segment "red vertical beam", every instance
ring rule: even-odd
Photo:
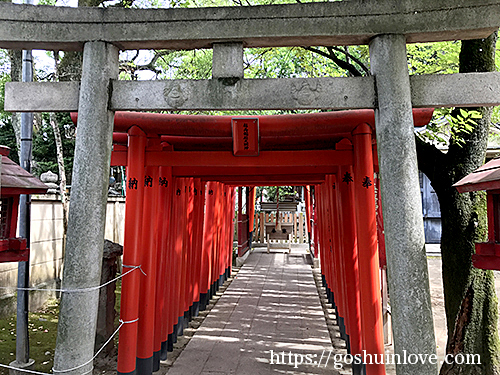
[[[372,146],[372,128],[366,124],[361,124],[353,132],[354,160],[354,184],[356,203],[356,226],[361,229],[357,231],[359,256],[360,295],[362,331],[364,348],[368,354],[376,355],[379,359],[384,353],[383,324],[381,306],[381,298],[379,272],[379,258],[377,246],[377,232],[375,206],[373,161]],[[376,363],[366,365],[367,375],[385,375],[385,365]]]
[[[342,233],[340,229],[338,208],[337,203],[337,189],[338,185],[336,182],[336,175],[331,175],[326,177],[329,184],[329,195],[331,212],[332,228],[332,242],[335,260],[336,276],[336,282],[340,301],[339,314],[341,318],[342,329],[344,334],[344,339],[347,340],[347,336],[349,333],[349,317],[347,311],[347,297],[344,259],[341,247]]]
[[[233,188],[226,186],[227,195],[226,199],[225,222],[225,250],[224,279],[227,280],[230,275],[230,271],[232,262],[232,249],[233,223],[232,217],[233,211],[232,205],[233,195],[232,197]]]
[[[177,187],[174,200],[177,206],[175,212],[176,229],[175,236],[175,259],[176,267],[175,276],[174,305],[175,307],[176,335],[183,335],[184,298],[184,294],[185,287],[184,283],[185,279],[184,264],[184,241],[186,226],[186,207],[187,205],[185,201],[187,195],[184,190],[185,186],[185,178],[178,178],[176,186]]]
[[[229,205],[228,201],[230,197],[230,188],[224,184],[223,210],[222,213],[222,233],[223,245],[222,254],[223,258],[221,262],[220,274],[221,276],[221,282],[223,283],[225,280],[227,266],[228,254],[228,231]]]
[[[139,302],[138,343],[137,341],[137,375],[148,375],[152,373],[153,367],[153,338],[155,310],[156,290],[156,231],[157,201],[159,185],[158,178],[158,167],[147,167],[145,177],[142,183],[144,186],[144,202],[142,224],[142,242],[141,261],[142,267],[147,276],[141,279],[141,288]]]
[[[184,268],[185,276],[184,305],[184,323],[186,328],[190,318],[190,312],[192,304],[193,286],[193,233],[194,211],[194,178],[187,178],[185,187],[186,200],[187,204],[186,209],[186,224],[184,248]]]
[[[234,230],[235,204],[235,200],[236,196],[234,187],[229,189],[231,194],[230,201],[230,214],[228,226],[229,235],[228,242],[229,253],[228,270],[228,277],[230,277],[232,268],[233,252],[233,244]],[[255,194],[254,197],[254,203],[253,205],[255,210]]]
[[[129,131],[128,149],[127,186],[125,217],[124,247],[123,262],[125,272],[132,267],[141,265],[140,251],[141,245],[140,241],[141,235],[144,186],[144,166],[146,139],[145,133],[136,126],[132,126]],[[138,320],[139,304],[139,291],[142,275],[141,270],[135,270],[123,278],[122,283],[120,318],[125,324],[121,327],[118,354],[118,361],[117,370],[118,374],[133,374],[136,370],[137,329],[138,323],[133,321]]]
[[[311,189],[310,194],[311,199],[310,204],[311,204],[310,209],[311,218],[310,219],[311,240],[311,244],[313,247],[313,251],[316,258],[318,255],[318,249],[317,251],[316,246],[317,232],[316,234],[317,226],[317,222],[316,224],[317,216],[316,218],[317,212],[317,205],[315,193],[313,194]]]
[[[306,217],[306,228],[309,236],[311,236],[311,197],[310,186],[304,186],[305,209]]]
[[[203,217],[204,203],[204,184],[202,184],[201,180],[197,178],[198,179],[194,179],[194,212],[193,217],[194,221],[193,234],[193,258],[194,262],[193,267],[193,297],[192,295],[193,303],[192,316],[198,316],[199,312],[200,293],[202,252]]]
[[[216,185],[215,197],[214,220],[213,259],[212,285],[212,295],[218,290],[218,283],[219,277],[218,273],[219,269],[218,264],[219,266],[220,236],[220,214],[221,206],[222,184],[217,181]]]
[[[158,371],[160,360],[166,360],[167,346],[167,289],[168,285],[167,274],[167,270],[169,257],[167,245],[170,231],[169,232],[172,186],[172,168],[163,166],[159,168],[159,175],[158,180],[159,186],[158,207],[158,211],[157,215],[158,219],[157,244],[157,279],[156,302],[155,328],[154,335],[154,371]]]
[[[255,213],[255,200],[256,188],[254,187],[250,187],[249,198],[249,202],[247,202],[247,209],[249,217],[249,232],[253,232],[254,231]]]
[[[380,179],[377,177],[375,180],[375,186],[377,190],[376,199],[377,197],[376,211],[377,229],[377,233],[379,252],[379,265],[382,269],[387,267],[386,251],[383,219],[383,215],[381,195],[380,186]]]
[[[239,185],[238,190],[238,212],[237,216],[238,224],[237,232],[238,242],[238,257],[244,256],[243,255],[243,237],[244,239],[243,230],[243,220],[242,207],[243,193],[242,195],[243,187]]]
[[[325,202],[323,204],[327,222],[328,243],[330,250],[330,262],[331,266],[330,281],[335,298],[335,305],[340,322],[339,321],[343,334],[344,332],[344,319],[345,315],[344,306],[344,297],[342,287],[342,273],[340,265],[340,260],[338,248],[336,246],[336,241],[338,234],[335,226],[333,200],[333,191],[335,187],[331,174],[326,179],[323,193]]]
[[[316,250],[319,248],[319,252],[321,267],[322,275],[323,279],[323,283],[325,287],[330,287],[326,284],[328,283],[327,277],[328,273],[327,267],[326,252],[321,241],[318,237],[322,235],[322,231],[320,227],[316,232],[315,242]],[[317,197],[320,195],[320,190],[321,192],[319,185],[315,185],[315,193]],[[316,200],[318,211],[320,211],[319,207],[318,206],[322,200],[321,199],[317,200],[319,199]],[[318,218],[318,216],[315,217]]]
[[[221,237],[219,250],[220,254],[219,263],[219,286],[223,286],[222,285],[224,281],[227,258],[227,224],[227,217],[228,205],[227,201],[228,197],[228,187],[225,185],[223,185],[222,190],[221,202],[220,217],[220,232]]]
[[[218,254],[217,274],[218,280],[218,289],[222,284],[222,272],[224,261],[224,249],[225,231],[224,231],[225,197],[227,194],[225,185],[221,183],[220,200],[218,212],[218,234],[219,232],[218,250],[217,248]]]
[[[175,245],[176,237],[176,210],[177,204],[175,200],[176,186],[176,180],[173,176],[170,185],[171,186],[170,201],[170,208],[167,214],[169,216],[168,229],[169,234],[166,240],[167,263],[166,272],[165,309],[166,323],[165,332],[167,339],[167,351],[173,351],[174,335],[174,326],[176,322],[174,318],[175,292],[176,281],[175,283],[176,263]]]
[[[331,235],[331,220],[328,208],[328,183],[326,182],[316,187],[318,215],[317,221],[318,229],[318,240],[320,247],[320,249],[323,253],[322,265],[325,269],[325,279],[328,289],[330,302],[334,304],[337,309],[338,287],[336,281],[335,283],[336,272],[334,259],[332,250]]]
[[[208,300],[211,283],[211,279],[213,251],[213,241],[214,233],[213,229],[214,219],[214,213],[215,199],[214,192],[215,182],[208,182],[206,186],[205,197],[205,213],[203,229],[202,259],[201,282],[200,309],[205,310]]]
[[[339,176],[337,201],[339,206],[340,222],[342,230],[342,251],[345,264],[345,278],[347,297],[347,307],[349,318],[349,326],[351,350],[351,354],[361,354],[362,347],[359,285],[358,252],[356,234],[356,224],[354,206],[354,198],[353,173],[351,167],[344,166],[340,168]]]

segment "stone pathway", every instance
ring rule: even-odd
[[[168,372],[168,375],[224,375],[311,374],[338,374],[333,358],[335,354],[346,352],[333,349],[311,269],[307,261],[306,252],[301,249],[292,249],[292,253],[272,252],[268,255],[264,250],[256,249],[250,256],[233,281],[212,310]],[[271,365],[271,350],[274,354]]]

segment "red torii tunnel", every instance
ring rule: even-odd
[[[140,266],[142,272],[134,271],[123,278],[120,319],[125,323],[120,330],[118,357],[118,374],[149,374],[157,370],[190,318],[205,308],[209,300],[230,274],[232,261],[233,224],[236,186],[289,185],[306,186],[306,207],[307,223],[313,218],[313,228],[309,227],[320,250],[323,280],[327,288],[330,301],[335,304],[351,354],[361,354],[363,350],[374,355],[383,355],[384,349],[379,271],[384,262],[381,211],[376,212],[375,186],[377,182],[374,175],[378,168],[374,137],[374,113],[371,109],[294,115],[254,116],[258,121],[258,156],[234,156],[232,121],[243,117],[152,114],[148,113],[116,112],[115,119],[114,145],[111,162],[112,166],[127,166],[127,184],[123,265],[127,268]],[[414,126],[426,126],[432,115],[433,109],[414,109]],[[366,364],[366,375],[385,375],[384,364]]]

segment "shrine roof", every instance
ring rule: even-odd
[[[10,192],[29,194],[44,193],[47,191],[48,187],[37,178],[26,171],[7,157],[9,152],[8,148],[0,146],[0,152],[2,160],[1,173],[1,190],[4,194],[8,188]]]
[[[453,185],[461,193],[465,192],[485,190],[491,190],[500,189],[500,158],[495,158],[485,164]]]

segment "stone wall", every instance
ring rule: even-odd
[[[51,288],[60,287],[60,279],[62,275],[62,244],[63,228],[62,209],[58,195],[38,195],[32,197],[32,203],[30,267],[30,285],[39,288]],[[0,317],[14,313],[16,304],[15,289],[17,282],[17,263],[0,263],[0,287],[13,287],[9,289],[0,289]],[[125,207],[125,199],[120,197],[109,197],[107,209],[106,226],[106,239],[123,245]],[[30,310],[36,309],[44,303],[47,298],[55,296],[53,292],[37,292],[30,292]]]

